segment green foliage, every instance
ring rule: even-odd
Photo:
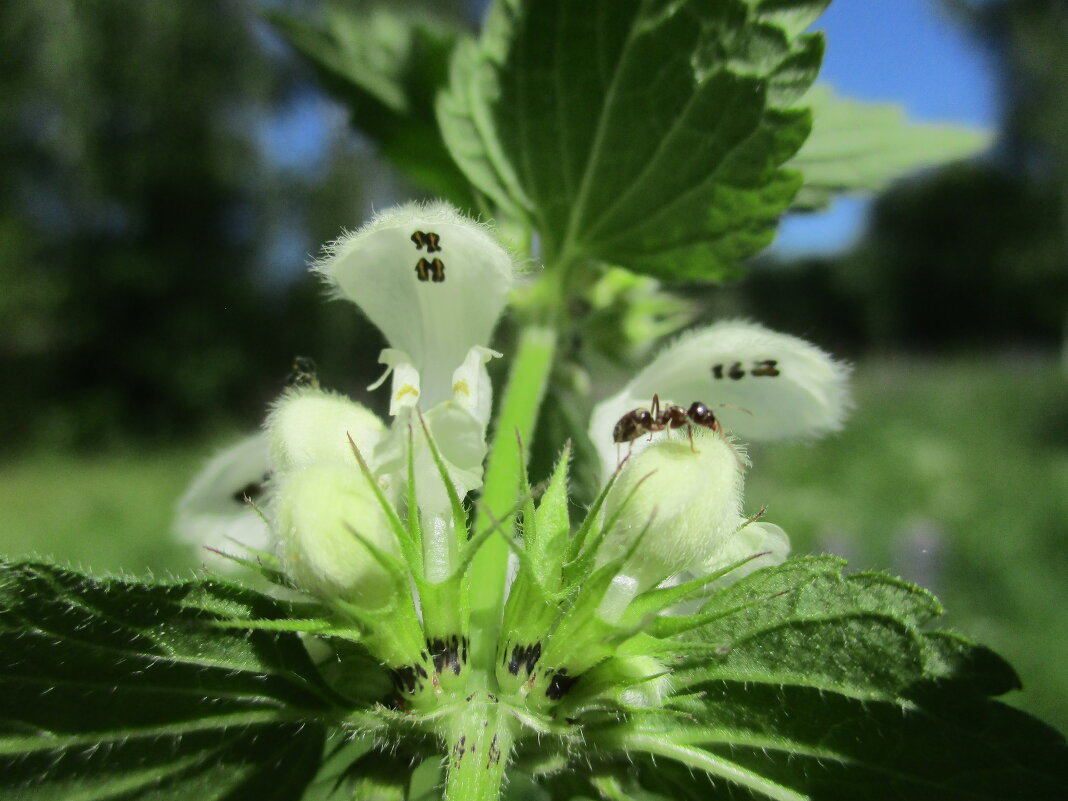
[[[439,117],[444,137],[471,181],[504,208],[528,215],[542,234],[548,259],[598,259],[663,277],[716,279],[731,273],[738,261],[770,242],[775,221],[798,189],[798,177],[779,168],[802,144],[809,125],[807,114],[790,108],[815,76],[822,56],[822,40],[817,35],[796,35],[774,24],[781,10],[792,5],[812,11],[813,4],[681,3],[560,2],[500,3],[480,43],[464,43],[455,56],[449,91],[440,101]]]
[[[286,605],[241,587],[213,580],[166,584],[143,584],[114,579],[97,580],[39,562],[0,565],[0,763],[0,789],[19,800],[152,798],[244,798],[297,799],[319,765],[324,729],[306,718],[329,711],[338,699],[317,674],[300,640],[293,633],[249,632],[213,626],[219,620],[285,618]]]
[[[671,663],[674,694],[663,710],[633,711],[630,718],[586,727],[584,737],[593,750],[592,775],[609,777],[620,798],[646,798],[650,792],[685,799],[709,798],[710,782],[725,798],[1054,799],[1068,777],[1063,739],[1036,720],[988,699],[1019,685],[1014,672],[996,655],[957,636],[919,628],[941,609],[927,592],[880,574],[841,575],[842,560],[826,557],[795,560],[777,569],[762,570],[712,597],[699,614],[709,622],[684,637],[685,651]],[[618,762],[618,749],[637,757],[631,766]],[[681,628],[686,618],[667,618]]]
[[[280,14],[271,15],[272,21],[299,53],[313,65],[324,86],[333,92],[352,112],[354,123],[380,146],[382,155],[421,186],[463,209],[474,209],[477,204],[469,186],[437,133],[433,107],[435,93],[446,83],[448,58],[461,34],[448,21],[426,17],[413,19],[413,14],[379,8],[369,13],[330,4],[319,26]]]
[[[829,86],[816,86],[802,100],[811,108],[814,122],[809,138],[786,166],[803,172],[804,184],[793,204],[794,209],[813,210],[826,206],[835,194],[852,191],[875,191],[887,185],[892,179],[917,169],[971,156],[989,146],[992,137],[987,133],[963,126],[908,123],[903,109],[895,105],[863,103],[840,97]]]

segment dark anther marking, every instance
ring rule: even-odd
[[[512,653],[508,665],[509,672],[513,675],[518,675],[521,668],[525,668],[528,676],[531,674],[540,657],[542,648],[540,641],[528,646],[513,646]]]
[[[445,266],[440,258],[434,258],[431,263],[431,266],[433,271],[432,280],[435,282],[444,282],[445,278]]]
[[[501,758],[501,752],[498,743],[498,736],[496,733],[493,737],[489,746],[488,755],[488,760],[486,766],[488,770],[490,765],[499,763]]]
[[[499,699],[492,693],[487,693],[488,698],[494,703],[498,703]]]
[[[745,376],[745,372],[742,368],[740,362],[735,362],[730,367],[728,374],[729,377],[734,380],[738,380]]]
[[[554,673],[546,690],[546,696],[551,700],[558,700],[568,693],[577,681],[579,677],[577,676],[573,677],[568,675],[566,668],[562,668]]]
[[[430,253],[441,251],[440,238],[438,234],[433,232],[425,232],[416,230],[410,237],[413,242],[416,246],[417,250],[421,250],[425,247],[427,252]]]
[[[754,367],[750,371],[751,375],[756,376],[767,376],[772,377],[780,375],[780,372],[777,368],[777,360],[769,359],[756,362]]]
[[[715,379],[722,379],[723,375],[723,364],[717,364],[712,367],[712,374]]]
[[[418,280],[423,281],[444,282],[445,278],[445,264],[438,258],[434,258],[431,262],[425,258],[421,258],[417,263],[415,269]]]
[[[461,735],[461,736],[454,747],[455,759],[455,764],[458,766],[462,759],[466,750],[465,746],[466,740],[466,735]]]
[[[320,384],[317,374],[317,368],[315,362],[310,357],[296,356],[293,361],[290,371],[287,375],[284,384],[287,388],[304,387],[319,388]]]
[[[256,501],[262,494],[265,488],[265,483],[271,478],[269,473],[263,476],[260,480],[250,482],[240,489],[233,493],[232,498],[235,502],[242,504]]]

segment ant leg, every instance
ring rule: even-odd
[[[695,448],[694,444],[693,435],[693,429],[692,425],[687,425],[686,428],[688,433],[690,448],[693,453],[696,454],[700,452]]]

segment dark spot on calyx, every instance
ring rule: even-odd
[[[546,690],[546,696],[551,700],[559,700],[567,694],[578,680],[579,676],[570,677],[565,667],[553,672],[548,686]]]
[[[521,669],[525,669],[528,676],[532,673],[541,655],[542,647],[540,642],[536,642],[528,646],[523,646],[517,645],[513,647],[510,658],[508,662],[508,670],[513,676],[517,676]]]

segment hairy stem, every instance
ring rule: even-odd
[[[500,794],[502,781],[515,736],[516,720],[489,692],[481,692],[465,702],[457,715],[449,720],[445,734],[448,746],[446,787],[444,797],[445,801],[496,801]]]
[[[506,536],[511,536],[513,515],[508,514],[516,499],[520,469],[519,442],[529,443],[532,439],[539,407],[547,385],[555,350],[556,335],[551,327],[534,325],[523,328],[499,414],[482,492],[482,506],[474,531],[479,532],[499,521]],[[472,665],[489,677],[494,674],[494,662],[503,606],[508,559],[508,545],[502,537],[489,537],[474,557],[471,572]]]

